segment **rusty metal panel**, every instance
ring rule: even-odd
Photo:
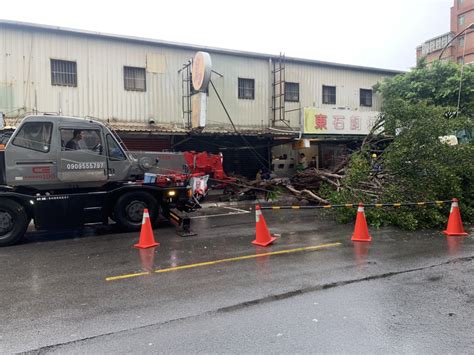
[[[9,83],[14,86],[15,93],[8,95],[23,98],[23,102],[15,102],[20,107],[25,106],[27,111],[58,112],[65,115],[80,116],[88,116],[108,121],[112,124],[140,123],[146,126],[151,119],[158,125],[163,124],[171,128],[184,129],[184,123],[181,102],[182,93],[181,76],[176,73],[180,67],[191,58],[194,53],[189,50],[159,47],[146,44],[127,43],[91,37],[73,36],[61,33],[35,32],[26,29],[16,30],[2,28],[3,46],[10,55],[6,57],[5,67],[11,77]],[[268,114],[269,86],[268,63],[264,60],[211,53],[215,70],[224,74],[222,78],[214,74],[213,80],[237,127],[259,128],[268,126]],[[77,63],[77,87],[51,86],[50,59],[73,61]],[[215,93],[211,88],[208,99],[209,106],[208,113],[209,129],[231,131],[232,127]],[[148,69],[146,73],[146,92],[124,90],[123,66],[129,66]],[[238,100],[237,95],[237,82],[239,77],[256,79],[255,100]],[[11,103],[3,105],[7,108],[12,107]]]
[[[9,112],[12,117],[36,110],[40,112],[56,112],[65,115],[89,117],[107,121],[114,127],[141,126],[144,130],[184,132],[186,123],[182,110],[182,78],[177,71],[194,56],[195,50],[189,47],[167,46],[157,43],[122,40],[110,37],[22,27],[8,26],[0,23],[0,111]],[[210,51],[214,70],[223,74],[223,78],[213,73],[212,80],[237,128],[243,130],[262,131],[268,128],[273,117],[271,108],[272,88],[271,63],[267,57],[249,56],[236,52]],[[293,110],[285,116],[293,129],[300,129],[300,109],[306,106],[321,107],[322,85],[335,85],[337,89],[337,106],[360,110],[379,110],[380,98],[374,94],[372,108],[359,107],[359,88],[370,89],[383,75],[377,72],[291,61],[286,64],[286,81],[299,83],[300,102],[286,102],[286,110]],[[51,59],[74,61],[77,65],[77,87],[56,86],[51,84]],[[210,87],[208,99],[207,131],[232,132],[232,127],[214,91]],[[124,88],[124,65],[146,69],[146,91],[129,91]],[[246,100],[238,98],[238,78],[255,79],[255,100]],[[286,125],[279,124],[280,129],[289,129]]]

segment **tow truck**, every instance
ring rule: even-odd
[[[55,115],[34,115],[25,117],[0,152],[0,247],[17,243],[23,238],[32,220],[37,231],[80,227],[92,224],[107,224],[112,220],[123,230],[134,231],[141,227],[143,209],[148,208],[152,223],[156,224],[160,214],[188,233],[190,221],[185,214],[193,209],[189,202],[193,192],[186,179],[176,179],[172,176],[186,176],[190,171],[183,154],[160,152],[128,152],[117,134],[104,123],[90,119]],[[144,181],[145,174],[161,177],[156,181]]]

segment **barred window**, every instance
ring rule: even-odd
[[[255,97],[255,80],[253,79],[247,79],[239,78],[238,81],[238,98],[241,99],[248,99],[253,100]]]
[[[133,67],[124,66],[124,89],[131,91],[146,91],[146,73],[145,68]]]
[[[299,102],[299,83],[286,82],[284,87],[285,91],[285,101],[290,102]]]
[[[323,104],[336,104],[336,87],[334,86],[327,86],[323,85],[323,96],[322,98]]]
[[[360,106],[372,107],[372,90],[368,89],[360,89]]]
[[[51,59],[51,84],[58,86],[64,86],[77,87],[77,63],[73,61],[69,61],[61,60]]]

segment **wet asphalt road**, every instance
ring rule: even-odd
[[[137,233],[115,233],[111,228],[89,229],[48,234],[32,232],[25,244],[0,249],[2,276],[0,280],[0,352],[7,353],[27,351],[69,353],[172,353],[221,352],[242,353],[375,352],[474,353],[474,238],[447,237],[436,231],[409,233],[390,228],[371,230],[373,240],[370,244],[349,242],[353,225],[338,225],[319,211],[264,211],[271,232],[282,234],[271,248],[256,247],[250,244],[255,232],[255,216],[232,209],[208,209],[200,214],[236,214],[195,219],[192,224],[199,235],[188,239],[175,236],[173,228],[165,225],[154,231],[161,245],[151,252],[141,252],[131,247],[137,240]],[[249,256],[278,251],[283,253],[256,257]],[[223,261],[216,264],[195,265],[217,260]],[[184,264],[191,267],[171,271]],[[126,278],[106,281],[118,275]],[[309,247],[316,248],[297,251],[290,250]]]

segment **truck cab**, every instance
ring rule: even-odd
[[[4,157],[5,161],[4,184],[10,186],[19,186],[39,190],[100,187],[110,182],[127,180],[133,174],[131,170],[133,166],[132,158],[125,152],[109,129],[99,122],[91,120],[57,116],[30,116],[25,118],[9,140],[5,148]]]

